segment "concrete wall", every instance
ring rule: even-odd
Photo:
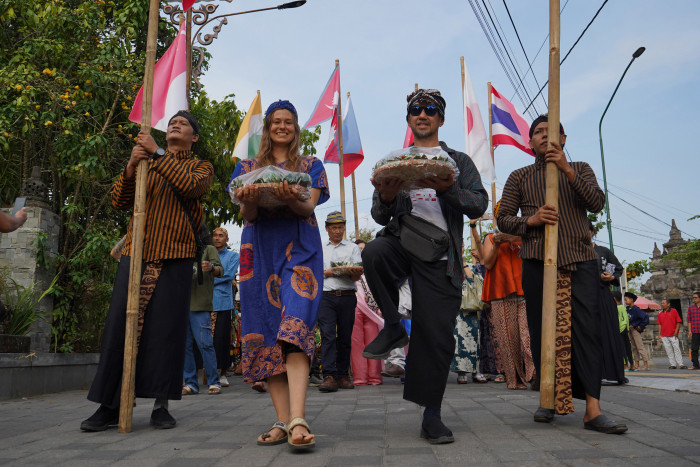
[[[30,357],[24,354],[6,354],[0,354],[0,400],[19,398],[70,390],[88,389],[93,381],[99,361],[99,354],[67,354],[37,353]]]

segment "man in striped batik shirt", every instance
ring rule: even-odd
[[[586,412],[584,416],[584,428],[607,433],[624,433],[628,427],[610,420],[601,412],[599,400],[602,374],[601,321],[598,300],[600,275],[597,265],[597,256],[590,241],[587,211],[598,212],[604,207],[605,197],[590,166],[584,162],[568,162],[563,149],[567,137],[560,125],[560,141],[553,141],[548,149],[548,117],[542,114],[531,124],[529,144],[536,156],[535,163],[514,171],[506,182],[496,223],[503,232],[522,237],[523,281],[533,357],[536,366],[540,366],[541,329],[545,224],[558,224],[557,285],[557,359],[558,377],[555,382],[555,410],[539,407],[533,416],[536,422],[551,422],[555,413],[564,414],[573,412],[573,397],[586,400]],[[559,209],[545,203],[546,179],[546,164],[553,162],[559,170]]]
[[[156,428],[173,428],[177,421],[168,413],[168,399],[181,400],[182,381],[194,259],[198,250],[196,237],[202,220],[201,199],[211,186],[214,167],[208,162],[195,159],[192,151],[199,137],[199,125],[191,114],[180,110],[169,122],[166,134],[167,149],[160,148],[149,133],[140,132],[128,163],[112,188],[112,204],[115,209],[128,210],[134,207],[137,168],[141,160],[148,160],[142,275],[140,289],[135,388],[136,397],[156,399],[149,423]],[[100,362],[87,399],[100,404],[98,411],[80,424],[83,431],[103,431],[118,423],[123,362],[126,313],[132,237],[133,217],[129,223],[103,333]],[[206,273],[211,266],[203,263],[201,270]]]

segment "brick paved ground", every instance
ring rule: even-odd
[[[600,434],[582,429],[583,404],[576,402],[576,414],[556,418],[553,424],[540,424],[532,422],[532,413],[538,404],[538,394],[532,391],[508,390],[501,383],[457,385],[455,375],[451,376],[443,407],[443,420],[454,431],[456,443],[434,447],[419,438],[420,412],[415,405],[401,400],[402,387],[398,380],[388,379],[383,386],[365,387],[325,395],[310,387],[307,418],[316,435],[317,449],[309,454],[290,453],[287,446],[258,447],[255,442],[257,435],[276,419],[268,395],[255,393],[237,377],[231,378],[231,386],[218,396],[198,395],[171,402],[171,413],[178,419],[178,426],[171,430],[155,430],[148,426],[152,401],[138,398],[134,413],[133,433],[121,434],[115,429],[100,433],[84,433],[79,430],[80,421],[92,414],[97,406],[85,399],[86,391],[74,391],[0,403],[0,465],[121,465],[130,467],[159,465],[182,466],[234,465],[241,466],[401,465],[405,466],[454,465],[496,465],[510,463],[521,465],[692,465],[700,462],[700,373],[667,370],[660,359],[652,372],[630,375],[631,386],[603,386],[602,407],[610,417],[628,424],[630,431],[622,436]],[[649,384],[664,389],[648,389]]]

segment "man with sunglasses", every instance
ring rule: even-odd
[[[371,213],[376,222],[386,227],[377,234],[376,239],[366,245],[362,255],[368,285],[385,319],[385,327],[363,352],[365,358],[383,359],[395,348],[404,347],[408,342],[408,336],[400,322],[398,285],[401,279],[411,276],[413,285],[411,343],[405,370],[404,398],[425,407],[420,435],[433,445],[454,442],[453,433],[442,423],[440,410],[455,346],[453,332],[460,305],[463,276],[461,249],[465,215],[473,219],[480,217],[485,211],[488,203],[488,196],[481,183],[480,176],[473,162],[466,154],[453,150],[439,140],[438,133],[445,120],[445,101],[438,90],[419,89],[407,96],[407,122],[413,133],[416,147],[442,150],[440,155],[452,157],[459,170],[459,174],[445,178],[428,176],[421,180],[419,189],[403,191],[403,181],[395,178],[372,182],[375,188]],[[401,218],[407,215],[420,218],[442,229],[448,236],[448,246],[443,256],[435,261],[423,261],[401,245]]]

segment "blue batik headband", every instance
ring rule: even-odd
[[[294,106],[289,101],[285,100],[279,100],[274,102],[267,108],[266,115],[267,116],[271,115],[275,110],[284,109],[290,111],[294,115],[295,121],[298,121],[298,115],[296,110]]]

